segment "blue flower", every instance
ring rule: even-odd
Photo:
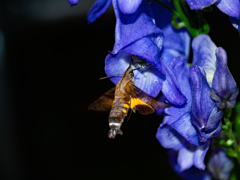
[[[187,103],[182,106],[173,106],[164,110],[165,114],[163,121],[158,130],[156,136],[162,146],[169,149],[178,150],[178,164],[181,172],[194,166],[199,169],[205,169],[204,159],[210,143],[210,139],[215,136],[220,132],[222,123],[221,124],[222,113],[216,106],[210,95],[210,88],[207,82],[204,70],[200,66],[195,65],[189,68],[184,57],[177,57],[172,60],[169,65],[179,82],[181,90],[187,99]]]
[[[194,145],[190,143],[182,136],[170,125],[167,124],[163,126],[158,127],[157,134],[156,136],[160,143],[163,147],[169,149],[174,150],[178,152],[177,157],[178,172],[184,171],[192,167],[193,166],[199,169],[204,170],[205,168],[204,159],[207,152],[209,148],[210,141],[202,145],[198,146]],[[190,124],[185,124],[186,126]]]
[[[178,151],[170,150],[168,151],[169,157],[169,162],[171,166],[172,167],[179,177],[185,180],[211,180],[211,176],[209,172],[205,169],[206,170],[200,170],[197,168],[193,166],[191,168],[181,171],[181,168],[179,164],[178,163]]]
[[[227,156],[222,147],[216,147],[212,146],[211,153],[210,157],[207,163],[207,168],[204,170],[200,170],[197,168],[193,166],[188,169],[184,170],[181,170],[181,164],[179,164],[179,157],[181,153],[181,151],[171,150],[168,151],[169,157],[169,162],[172,167],[179,177],[180,177],[185,180],[193,180],[191,179],[198,180],[211,180],[212,178],[220,180],[225,180],[229,179],[232,170],[234,165],[230,158]],[[213,142],[214,141],[210,142],[213,143]],[[188,158],[186,157],[185,157],[183,158]]]
[[[134,13],[130,14],[123,14],[120,9],[119,5],[116,0],[112,2],[116,17],[115,40],[114,48],[105,59],[105,71],[107,75],[117,74],[119,73],[123,74],[129,65],[131,58],[135,62],[134,66],[139,66],[137,62],[142,61],[143,67],[147,67],[151,66],[153,67],[148,69],[144,68],[136,71],[134,71],[135,79],[135,84],[141,89],[155,98],[159,93],[161,89],[166,98],[170,103],[180,105],[185,103],[186,99],[179,89],[179,86],[174,74],[162,58],[160,52],[162,48],[163,38],[163,33],[161,29],[156,26],[153,12],[151,7],[146,0],[142,0],[142,2]],[[109,79],[116,84],[120,80],[121,76],[115,76]]]
[[[224,180],[230,179],[229,178],[234,165],[230,158],[227,156],[222,147],[214,147],[211,154],[210,158],[207,164],[207,168],[208,170],[215,179]]]
[[[240,4],[239,0],[205,0],[200,1],[198,0],[186,0],[188,4],[192,10],[200,10],[213,4],[215,4],[219,9],[220,10],[224,13],[231,17],[238,18],[239,18],[240,13],[239,8],[240,10]]]
[[[239,91],[236,83],[227,66],[227,55],[224,49],[220,47],[218,49],[212,41],[208,35],[199,35],[194,39],[192,43],[193,53],[193,63],[203,68],[206,74],[208,83],[211,89],[211,97],[215,102],[218,108],[222,109],[226,108],[229,109],[234,107],[236,103],[236,99],[238,95]]]
[[[173,70],[180,85],[181,90],[187,99],[187,103],[183,106],[173,106],[164,110],[166,114],[161,125],[162,127],[166,124],[170,125],[191,144],[199,146],[204,144],[206,142],[211,138],[217,135],[221,129],[221,124],[222,112],[218,110],[210,96],[210,89],[203,71],[200,67],[196,66],[192,66],[189,71],[185,58],[179,57],[172,60],[169,67]]]

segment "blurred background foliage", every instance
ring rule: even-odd
[[[86,15],[95,0],[81,0],[78,5],[71,8],[67,0],[6,0],[1,3],[0,10],[0,151],[0,179],[32,180],[65,178],[70,179],[94,179],[98,178],[111,179],[179,179],[169,165],[167,151],[161,147],[155,137],[157,129],[161,121],[161,116],[154,115],[143,116],[137,113],[132,115],[129,121],[124,123],[122,128],[124,135],[112,140],[107,138],[108,126],[108,113],[88,112],[87,107],[95,100],[114,85],[108,80],[98,81],[98,78],[106,76],[104,70],[104,60],[108,52],[112,50],[114,43],[114,35],[115,17],[112,7],[93,24],[87,25]],[[210,36],[217,46],[223,47],[228,52],[228,66],[237,83],[240,84],[239,68],[240,64],[240,40],[237,30],[232,27],[226,15],[220,12],[217,8],[213,7],[212,13],[203,13],[211,27]]]

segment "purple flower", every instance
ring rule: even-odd
[[[193,53],[193,63],[203,68],[206,74],[207,81],[211,89],[211,97],[215,102],[218,108],[222,109],[226,108],[229,109],[234,107],[236,103],[236,99],[239,92],[237,85],[227,66],[227,55],[224,49],[220,47],[218,49],[212,41],[208,35],[200,35],[193,39],[192,43]]]
[[[179,164],[178,163],[178,151],[170,150],[168,151],[169,157],[169,162],[172,167],[179,177],[185,180],[193,180],[191,179],[198,180],[211,180],[211,177],[208,171],[206,170],[200,170],[197,168],[193,166],[191,168],[181,171],[181,168]]]
[[[220,133],[222,125],[221,118],[222,120],[223,113],[216,107],[214,102],[211,98],[210,93],[210,88],[206,80],[206,78],[204,70],[200,67],[196,65],[195,65],[190,68],[191,82],[192,91],[192,95],[191,114],[192,122],[197,129],[198,131],[198,137],[201,142],[206,142],[212,137],[214,137]]]
[[[210,96],[210,89],[205,77],[203,73],[198,66],[191,66],[190,71],[184,58],[179,57],[172,60],[169,67],[173,70],[180,85],[181,90],[187,99],[187,103],[183,106],[173,106],[164,110],[165,114],[161,127],[162,127],[166,124],[170,125],[191,144],[199,146],[204,144],[206,142],[211,138],[217,135],[221,129],[221,124],[222,112],[218,110]]]
[[[203,1],[195,0],[186,0],[188,4],[192,10],[200,10],[213,4],[214,4],[224,13],[231,17],[238,18],[239,18],[240,13],[239,8],[240,10],[240,4],[239,0],[201,0]]]
[[[130,0],[132,1],[126,0],[118,0],[118,4],[120,11],[124,14],[131,14],[135,12],[142,2],[142,0]]]
[[[196,146],[191,144],[182,136],[170,125],[165,124],[167,125],[161,126],[158,129],[157,134],[156,136],[160,143],[164,148],[170,149],[178,151],[177,157],[177,161],[178,169],[179,172],[184,171],[194,166],[199,169],[204,170],[205,168],[204,159],[209,147],[210,141],[200,146]]]
[[[167,100],[171,103],[180,105],[185,103],[186,99],[179,89],[179,86],[175,76],[164,61],[162,60],[160,52],[162,48],[163,38],[162,30],[156,26],[152,8],[146,0],[142,0],[142,2],[134,13],[128,14],[123,14],[117,1],[113,0],[112,2],[116,17],[115,40],[114,48],[106,58],[105,61],[105,71],[107,75],[117,74],[119,73],[123,74],[129,65],[131,59],[133,59],[135,67],[141,67],[141,69],[134,72],[135,78],[135,84],[141,89],[155,98],[159,93],[162,90]],[[116,84],[120,80],[121,76],[115,76],[110,79]],[[152,69],[147,67],[152,66]]]
[[[232,170],[234,165],[230,158],[227,156],[223,149],[223,148],[218,147],[214,147],[212,151],[212,153],[207,165],[207,169],[215,179],[224,180],[225,180],[229,179],[231,171]]]
[[[179,168],[179,171],[184,171],[194,166],[199,169],[205,169],[204,159],[210,143],[210,139],[218,134],[221,129],[222,112],[217,108],[210,96],[210,88],[206,80],[205,73],[201,67],[194,65],[189,69],[185,59],[182,57],[177,57],[172,60],[169,65],[179,82],[181,90],[188,100],[186,104],[182,106],[173,106],[164,110],[165,115],[162,123],[158,129],[156,136],[162,146],[169,149],[179,150],[177,160]]]
[[[181,170],[181,164],[179,164],[179,157],[181,153],[181,151],[171,150],[168,151],[170,164],[179,177],[180,177],[185,180],[193,180],[191,179],[198,180],[210,180],[213,178],[212,177],[219,180],[225,180],[229,179],[231,171],[232,170],[234,165],[230,158],[229,158],[221,147],[216,147],[212,146],[211,153],[210,157],[207,163],[207,168],[204,170],[200,170],[197,168],[193,166],[190,168],[185,170]],[[186,158],[188,157],[183,157]]]

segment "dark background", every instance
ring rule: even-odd
[[[168,164],[167,151],[161,147],[155,137],[156,132],[162,117],[155,115],[142,116],[137,113],[132,115],[129,121],[124,123],[122,128],[124,135],[112,140],[107,138],[108,126],[108,113],[88,112],[87,107],[95,100],[114,85],[108,80],[97,81],[99,77],[105,77],[104,66],[104,60],[108,52],[112,50],[114,42],[114,34],[115,18],[112,8],[95,22],[87,25],[86,14],[94,1],[82,1],[76,6],[71,8],[66,0],[38,1],[16,1],[6,1],[1,5],[0,22],[0,101],[0,179],[32,180],[65,178],[66,179],[95,179],[99,178],[110,179],[174,179],[178,178]],[[214,7],[213,12],[204,14],[211,27],[210,35],[215,44],[224,48],[228,52],[229,68],[236,81],[240,83],[239,71],[240,49],[240,40],[237,30],[232,27],[227,17]]]

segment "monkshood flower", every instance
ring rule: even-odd
[[[202,68],[195,65],[189,69],[185,59],[182,57],[177,57],[170,62],[170,66],[179,82],[181,90],[188,100],[186,104],[181,107],[173,106],[169,108],[165,109],[165,116],[162,123],[158,129],[156,137],[164,148],[178,150],[178,156],[177,160],[180,170],[183,171],[194,166],[199,169],[205,169],[204,159],[209,147],[210,141],[211,138],[216,136],[221,131],[221,126],[222,112],[216,108],[214,101],[210,98],[210,88],[206,80],[205,74]]]
[[[106,11],[109,7],[112,1],[113,0],[96,0],[96,1],[90,10],[87,15],[87,19],[89,24],[94,22],[96,19],[106,12]],[[142,0],[135,0],[131,1],[127,0],[118,0],[118,3],[117,1],[120,11],[124,14],[130,14],[135,12],[139,6],[141,4]],[[68,0],[71,6],[77,5],[77,3],[81,0]]]
[[[213,178],[212,177],[219,180],[227,180],[230,176],[231,170],[233,169],[233,165],[234,165],[230,158],[229,158],[221,147],[213,147],[212,145],[212,151],[209,159],[207,163],[207,168],[204,170],[200,170],[197,168],[193,166],[187,170],[181,171],[181,168],[178,163],[178,156],[181,152],[180,151],[170,150],[168,151],[169,157],[169,162],[172,167],[179,177],[180,177],[185,180],[193,180],[191,179],[198,180],[210,180]]]
[[[240,14],[239,8],[240,10],[240,4],[239,0],[186,0],[188,4],[192,10],[200,10],[213,4],[215,4],[219,9],[220,10],[224,13],[231,17],[238,18],[239,18]]]
[[[206,73],[208,83],[211,88],[211,97],[215,102],[218,108],[222,109],[226,108],[229,109],[234,107],[236,103],[236,99],[238,95],[239,91],[236,83],[227,66],[227,55],[224,49],[220,47],[218,49],[212,41],[208,35],[200,35],[193,39],[192,43],[193,55],[193,63],[203,68]]]
[[[178,163],[178,151],[170,150],[168,152],[169,158],[169,162],[171,166],[172,167],[179,177],[185,180],[211,180],[211,176],[209,172],[205,169],[206,170],[200,170],[195,167],[194,166],[186,170],[182,171],[181,172],[181,168]]]
[[[212,153],[210,158],[207,164],[207,169],[215,179],[222,180],[227,180],[230,176],[231,170],[232,170],[234,165],[230,158],[227,156],[222,147],[213,147]]]
[[[123,14],[120,8],[117,0],[113,0],[112,2],[116,17],[115,40],[114,48],[105,59],[105,71],[107,75],[119,74],[123,74],[129,65],[132,58],[133,59],[135,67],[141,67],[141,69],[134,71],[135,81],[136,86],[137,86],[144,91],[154,97],[158,95],[161,90],[168,101],[173,104],[180,105],[185,104],[186,99],[179,89],[179,86],[174,74],[164,61],[162,60],[160,52],[162,48],[163,38],[163,33],[161,29],[156,26],[152,9],[147,0],[143,0],[135,12],[131,14]],[[117,84],[121,77],[122,76],[114,76],[110,79],[113,83]],[[147,69],[150,65],[152,68]],[[138,62],[142,60],[142,64]]]

